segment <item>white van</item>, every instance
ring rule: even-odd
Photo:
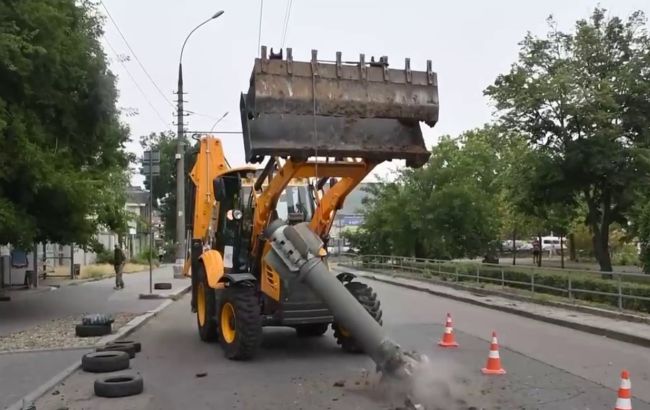
[[[542,240],[541,245],[541,249],[544,251],[553,251],[560,252],[560,237],[552,236],[544,236],[540,239]],[[567,248],[566,239],[565,237],[562,241],[562,248],[565,249]]]

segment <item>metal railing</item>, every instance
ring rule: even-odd
[[[458,285],[472,288],[481,287],[493,287],[512,290],[516,289],[537,294],[543,294],[568,298],[571,302],[584,301],[614,306],[620,310],[626,309],[646,312],[650,312],[650,275],[638,273],[612,272],[603,272],[583,270],[550,268],[518,265],[508,265],[473,262],[441,260],[382,255],[364,255],[342,254],[335,258],[339,265],[381,273],[396,274],[403,276],[429,280],[435,282],[450,282]]]

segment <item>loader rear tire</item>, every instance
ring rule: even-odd
[[[298,337],[318,337],[323,335],[327,331],[329,327],[329,323],[315,323],[313,324],[297,325],[295,327]]]
[[[381,326],[382,323],[382,314],[381,305],[377,295],[371,287],[361,282],[349,282],[345,284],[346,288]],[[341,345],[343,350],[353,353],[363,353],[363,350],[348,331],[335,322],[332,325],[337,344]]]
[[[205,342],[215,342],[218,338],[218,328],[216,320],[216,297],[215,290],[209,287],[204,269],[203,264],[200,264],[200,268],[197,273],[196,308],[197,325],[199,332],[200,339]]]
[[[262,318],[258,299],[254,287],[230,287],[223,290],[219,312],[219,330],[220,342],[227,358],[233,360],[246,360],[252,358],[259,348],[262,338]]]

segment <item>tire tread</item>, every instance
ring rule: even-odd
[[[383,325],[381,303],[377,295],[371,287],[361,282],[349,282],[345,284],[346,289],[350,292],[380,325]],[[347,352],[356,353],[362,353],[363,349],[358,344],[352,337],[346,336],[341,332],[336,322],[333,322],[332,326],[337,343]]]

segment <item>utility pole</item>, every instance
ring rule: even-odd
[[[176,265],[183,265],[185,257],[184,253],[185,245],[185,178],[184,171],[185,167],[184,160],[184,124],[183,101],[183,89],[182,66],[182,62],[179,62],[178,72],[177,109],[177,141],[176,164],[177,171],[176,186],[177,191],[176,200],[177,215],[176,216]],[[178,276],[175,270],[173,275]]]
[[[150,157],[151,159],[149,169],[150,192],[149,199],[149,232],[150,236],[149,245],[149,293],[152,294],[152,276],[153,242],[154,237],[153,230],[153,217],[152,219],[153,211],[153,197],[154,193],[153,184],[153,165],[153,157],[151,154],[154,152],[150,151]]]
[[[183,43],[180,54],[178,69],[177,110],[177,139],[176,166],[176,207],[177,211],[176,218],[176,262],[174,268],[174,277],[182,277],[182,269],[186,255],[185,254],[186,245],[185,242],[185,187],[184,126],[183,95],[182,59],[185,46],[190,37],[198,28],[222,15],[225,11],[218,11],[209,18],[197,26],[188,34]]]
[[[151,295],[153,288],[152,290],[153,252],[154,235],[153,228],[153,204],[154,188],[153,176],[160,176],[160,151],[151,148],[147,151],[145,151],[142,161],[142,174],[148,175],[149,185],[149,292]]]

